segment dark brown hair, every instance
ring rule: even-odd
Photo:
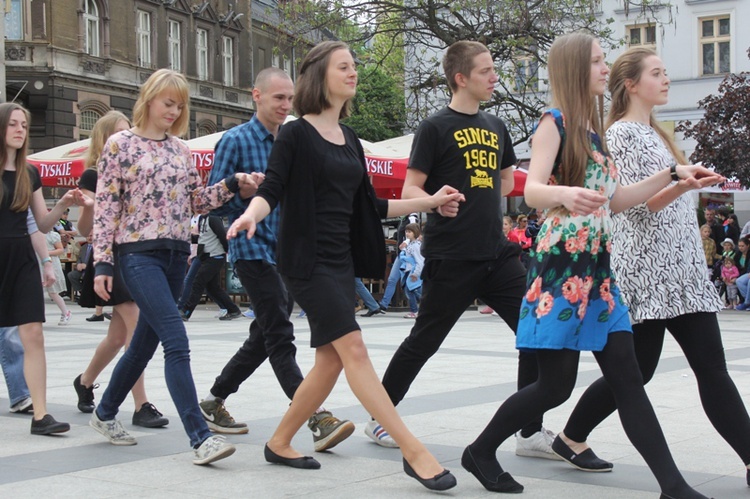
[[[10,206],[11,211],[20,212],[27,210],[31,202],[33,194],[31,180],[26,161],[28,149],[29,133],[29,129],[27,128],[27,133],[23,145],[16,152],[15,161],[16,175],[14,196]],[[0,106],[0,131],[3,143],[0,149],[0,177],[5,170],[5,165],[8,159],[8,146],[6,142],[7,131],[12,113],[18,110],[23,112],[27,122],[27,126],[30,127],[31,121],[30,113],[25,108],[18,104],[14,103],[2,103]],[[0,204],[4,195],[4,188],[0,188]]]
[[[468,77],[473,69],[475,56],[490,51],[487,47],[481,43],[472,41],[460,41],[453,44],[447,49],[442,62],[443,67],[449,88],[452,92],[456,92],[458,88],[455,78],[458,73]]]
[[[420,227],[419,224],[415,223],[411,223],[407,225],[406,226],[404,230],[406,231],[410,231],[414,234],[415,238],[415,239],[419,237],[420,236],[422,232]]]
[[[297,115],[301,117],[306,114],[319,114],[332,106],[328,97],[326,75],[332,52],[339,50],[350,50],[346,43],[339,41],[325,41],[318,44],[310,50],[303,60],[300,66],[293,101],[293,107]],[[350,115],[351,101],[347,100],[342,107],[339,116],[340,120]]]

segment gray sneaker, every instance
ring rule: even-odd
[[[200,465],[205,465],[228,457],[234,453],[236,449],[234,445],[226,441],[225,437],[217,435],[212,435],[205,440],[197,449],[194,449],[194,455],[193,464]]]
[[[107,421],[103,421],[99,419],[95,411],[94,411],[90,420],[89,425],[109,440],[114,445],[136,445],[137,443],[136,439],[125,430],[119,420],[115,419]]]
[[[249,431],[246,424],[236,422],[233,417],[229,414],[224,405],[222,400],[217,399],[213,400],[204,400],[200,402],[200,408],[203,416],[210,430],[216,433],[231,434],[245,434]]]
[[[308,428],[313,432],[314,447],[315,451],[320,452],[327,450],[334,447],[347,438],[353,433],[355,426],[351,421],[346,420],[342,421],[335,417],[328,411],[322,411],[313,415],[308,422]]]
[[[533,457],[554,460],[562,460],[552,449],[552,443],[557,435],[543,427],[539,431],[527,438],[523,438],[520,431],[516,433],[516,440],[517,444],[515,454],[524,457]]]

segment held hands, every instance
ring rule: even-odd
[[[459,203],[465,201],[465,196],[456,189],[450,186],[446,185],[430,197],[435,205],[435,211],[443,217],[456,217],[459,210]]]
[[[239,183],[239,193],[242,200],[254,196],[265,177],[264,174],[257,172],[253,172],[249,174],[245,173],[237,173],[236,176]]]
[[[92,208],[94,205],[94,200],[85,195],[80,189],[77,188],[67,191],[60,200],[59,203],[61,203],[63,207],[69,207],[73,205],[84,207]]]
[[[94,290],[99,297],[106,301],[110,299],[110,293],[112,289],[113,277],[104,275],[99,275],[94,277]]]
[[[700,165],[677,165],[676,172],[679,178],[678,186],[685,191],[706,187],[718,184],[727,181],[725,177]]]
[[[227,238],[232,239],[238,236],[238,233],[243,230],[247,230],[247,239],[251,239],[255,233],[257,224],[253,217],[245,213],[238,218],[235,222],[231,224],[227,232]]]
[[[410,276],[410,280],[413,282],[417,282],[419,276],[412,274]]]
[[[569,212],[579,215],[589,215],[603,205],[607,201],[607,197],[593,190],[580,187],[559,186],[563,188],[561,203]]]

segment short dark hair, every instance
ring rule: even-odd
[[[404,230],[406,231],[410,231],[414,234],[415,238],[418,238],[421,234],[421,229],[418,223],[411,223],[407,225],[406,226]]]
[[[331,54],[336,51],[344,49],[351,50],[346,43],[339,41],[325,41],[318,44],[310,50],[303,60],[300,66],[293,103],[294,110],[300,117],[306,114],[318,114],[331,107],[327,92],[326,74]],[[350,113],[351,102],[349,99],[342,107],[339,117],[341,119],[348,117]]]
[[[457,91],[458,87],[455,80],[456,75],[460,73],[468,78],[474,67],[474,60],[475,56],[490,51],[485,45],[479,42],[469,41],[460,41],[451,45],[447,50],[443,58],[442,64],[449,88],[453,92]]]

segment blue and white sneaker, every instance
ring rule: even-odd
[[[242,314],[243,315],[248,318],[253,319],[255,319],[255,315],[253,309],[248,309],[247,311]]]
[[[372,420],[367,423],[364,431],[366,435],[379,445],[388,448],[399,448],[399,446],[382,426],[376,420]]]

